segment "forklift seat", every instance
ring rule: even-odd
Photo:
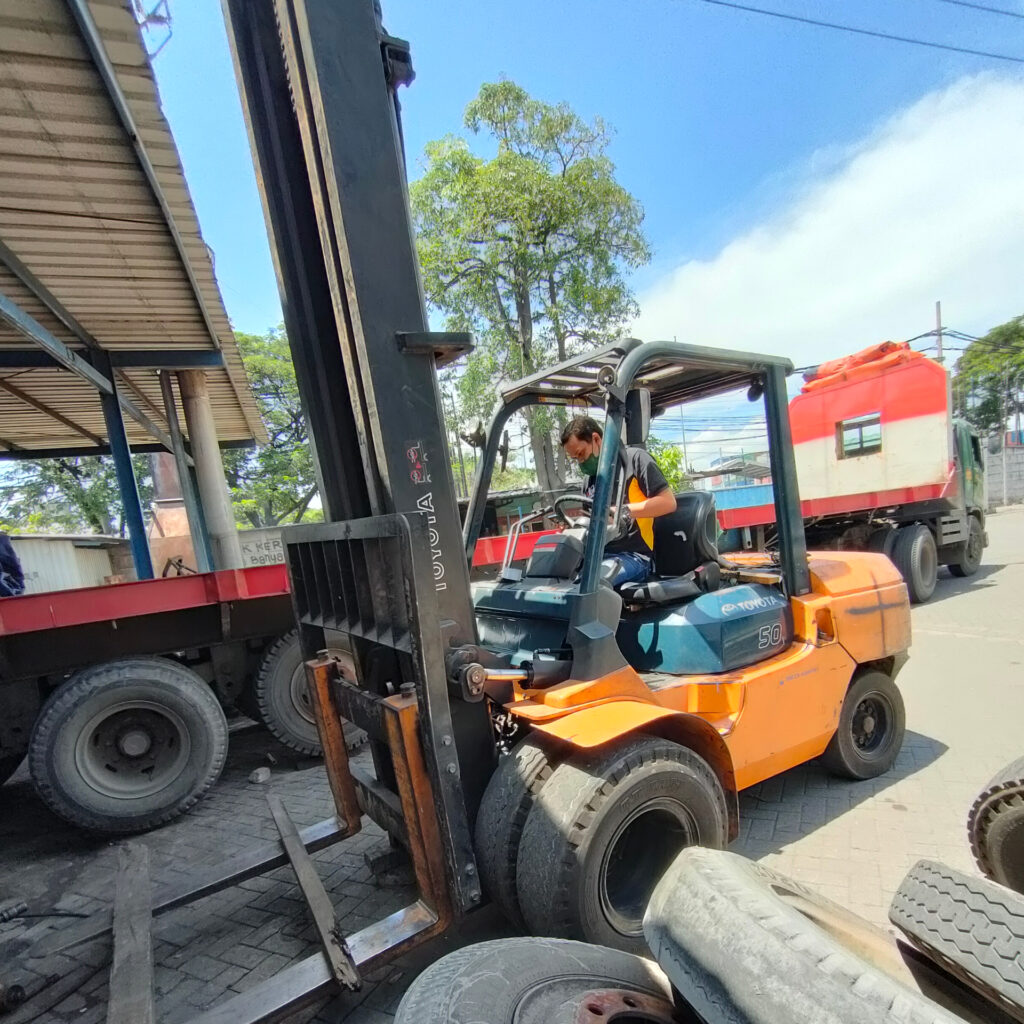
[[[676,495],[677,506],[674,513],[654,519],[654,575],[644,584],[627,584],[619,589],[625,603],[635,606],[660,605],[681,602],[718,589],[720,581],[717,542],[718,531],[714,494],[703,491],[689,491]]]

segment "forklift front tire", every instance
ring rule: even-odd
[[[905,730],[905,709],[900,691],[889,676],[878,670],[869,670],[856,677],[848,689],[841,710],[837,730],[821,758],[823,765],[834,774],[857,780],[864,780],[883,774],[891,768],[902,747]]]
[[[520,908],[532,934],[572,938],[642,954],[646,950],[641,926],[647,902],[660,876],[684,847],[696,845],[722,849],[727,843],[728,816],[723,786],[707,762],[692,750],[661,738],[634,734],[611,746],[579,753],[558,766],[534,800],[520,841],[517,864],[517,889]]]

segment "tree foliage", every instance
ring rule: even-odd
[[[1002,433],[1010,416],[1019,418],[1024,409],[1024,314],[993,328],[982,338],[969,344],[958,363],[954,380],[954,391],[957,407],[980,433]]]
[[[91,456],[17,462],[6,466],[0,479],[0,517],[5,529],[44,533],[91,533],[125,537],[126,529],[113,461],[110,456]],[[133,467],[143,507],[152,501],[153,487],[148,455],[133,456]]]
[[[693,489],[686,474],[682,451],[680,447],[673,443],[661,440],[652,436],[648,439],[647,450],[654,459],[673,492],[677,493]]]
[[[239,526],[268,527],[322,518],[320,510],[309,507],[318,493],[312,454],[287,338],[281,327],[263,336],[235,333],[236,340],[269,437],[269,443],[255,448],[224,451],[225,470]]]
[[[599,118],[587,124],[565,104],[552,105],[533,99],[514,82],[486,83],[465,110],[465,127],[475,135],[485,135],[496,143],[497,153],[489,160],[475,154],[465,139],[451,136],[427,145],[425,173],[409,189],[426,293],[431,306],[445,315],[449,330],[473,330],[479,343],[458,380],[458,392],[465,415],[489,414],[498,386],[615,337],[637,309],[623,276],[624,269],[643,265],[651,256],[642,232],[643,208],[616,180],[613,165],[606,154],[610,132]],[[554,435],[562,419],[544,409],[529,412],[531,446],[540,487],[547,491],[562,486],[566,466]]]

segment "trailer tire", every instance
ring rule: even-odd
[[[912,603],[923,603],[930,599],[936,587],[938,566],[938,556],[934,537],[928,527],[920,522],[901,527],[897,532],[891,558],[903,577]]]
[[[642,1020],[670,1022],[672,992],[662,972],[651,961],[613,949],[560,939],[516,937],[483,942],[454,951],[431,965],[412,982],[395,1013],[394,1024],[474,1024],[576,1024],[585,995],[595,990],[615,989],[628,1001],[631,993],[662,1004],[663,1015],[644,1014]],[[629,1001],[623,1006],[630,1020],[642,1019],[629,1013]]]
[[[901,749],[905,732],[905,709],[901,693],[891,678],[880,670],[867,670],[856,676],[848,689],[841,708],[838,727],[821,758],[822,763],[832,774],[857,780],[865,780],[883,774],[891,768]]]
[[[56,815],[77,826],[100,833],[119,834],[147,831],[188,811],[209,789],[221,773],[227,753],[228,735],[224,712],[210,688],[196,673],[176,662],[162,658],[132,658],[92,667],[73,675],[50,696],[36,722],[30,742],[29,769],[39,796]]]
[[[682,852],[657,885],[645,915],[644,930],[651,952],[674,986],[707,1024],[846,1024],[963,1024],[956,1016],[900,980],[898,963],[894,976],[887,971],[896,956],[884,933],[850,912],[780,874],[735,854],[690,848]]]
[[[921,860],[908,873],[899,887],[890,905],[889,918],[911,941],[936,962],[1004,1010],[1020,1019],[1024,1019],[1024,956],[1024,896],[994,882],[969,876],[934,861]]]
[[[949,564],[950,572],[955,576],[962,578],[974,575],[980,567],[983,555],[984,545],[983,529],[977,517],[971,515],[969,519],[969,535],[964,547],[964,551],[960,558],[957,562]]]
[[[1024,758],[1019,758],[994,776],[974,801],[969,813],[967,826],[971,849],[978,867],[985,876],[1019,893],[1024,893]]]
[[[521,741],[509,754],[502,757],[486,788],[478,813],[475,830],[475,845],[481,880],[485,892],[508,920],[522,931],[526,927],[517,896],[516,867],[522,832],[536,796],[554,770],[555,762],[547,745],[541,743],[535,734]]]
[[[275,641],[267,650],[261,662],[253,687],[254,696],[259,718],[276,738],[289,748],[301,754],[318,757],[322,755],[322,746],[315,722],[306,681],[303,658],[297,630],[293,630]],[[347,748],[352,751],[363,745],[368,738],[365,732],[346,720],[342,726]]]
[[[893,554],[893,550],[896,538],[897,531],[891,527],[886,526],[877,530],[870,535],[866,547],[868,551],[885,554],[891,561]]]
[[[558,765],[533,802],[520,841],[517,865],[517,890],[520,907],[532,934],[578,939],[642,954],[646,949],[641,928],[644,909],[658,877],[684,846],[696,844],[721,848],[727,843],[728,817],[724,790],[715,772],[695,751],[667,740],[641,735],[626,738],[613,746],[580,753]]]

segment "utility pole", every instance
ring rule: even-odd
[[[689,475],[689,466],[686,448],[685,425],[682,405],[678,406],[681,432],[681,440],[684,465],[684,471]]]
[[[944,362],[943,352],[943,335],[941,315],[941,302],[936,300],[936,326],[937,354],[936,361],[941,364]]]
[[[1002,398],[1002,418],[1000,426],[1001,458],[1002,482],[1002,506],[1007,506],[1008,502],[1006,442],[1006,433],[1007,411],[1006,405],[1008,386],[1008,368],[1004,368],[1004,384]]]

